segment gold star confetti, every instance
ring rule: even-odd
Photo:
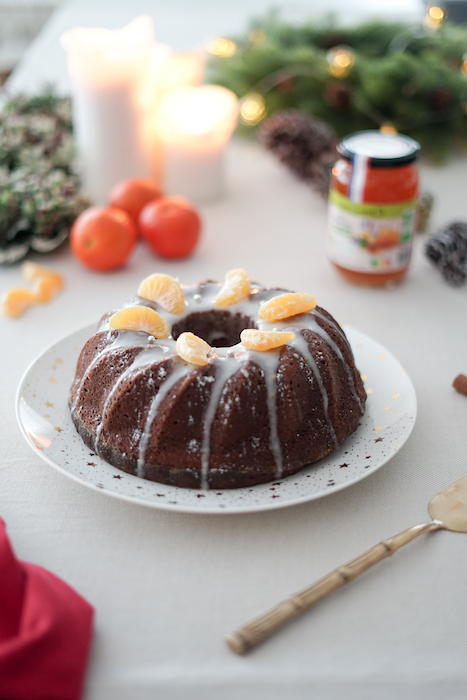
[[[382,442],[384,438],[380,437],[379,436],[376,440],[375,438],[375,443]]]
[[[53,407],[54,405],[54,404],[48,401],[46,401],[46,406],[49,407]]]
[[[56,383],[56,379],[54,377],[50,377],[49,380],[50,383]]]
[[[367,390],[366,388],[366,392],[368,395],[373,393],[373,389],[372,388],[368,388]]]
[[[392,397],[393,399],[397,399],[400,398],[400,393],[395,393],[397,394],[393,394]]]
[[[364,382],[365,381],[368,379],[368,375],[367,374],[363,374],[362,376],[361,374],[361,378]]]
[[[56,431],[60,433],[62,432],[62,431],[61,427],[54,427],[54,431]]]
[[[374,431],[378,431],[382,429],[382,425],[378,426],[377,425],[374,429],[376,430]]]
[[[384,355],[386,354],[380,354],[378,357],[379,360],[382,361],[384,360],[386,356]]]
[[[50,415],[49,414],[45,414],[44,417],[46,418],[50,418]]]
[[[385,408],[384,406],[384,410],[391,410],[391,407],[390,406],[386,406]]]
[[[55,361],[58,364],[62,364],[63,362],[64,361],[60,358],[56,358]]]

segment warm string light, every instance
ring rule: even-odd
[[[343,46],[336,46],[327,53],[326,57],[329,65],[328,68],[329,72],[335,77],[339,78],[343,78],[347,76],[355,63],[355,55],[353,51],[350,47],[341,45]]]
[[[467,53],[465,53],[462,57],[461,71],[463,74],[463,75],[467,76]]]
[[[240,121],[245,125],[250,126],[254,126],[260,123],[266,116],[267,112],[264,99],[259,93],[249,93],[240,100],[240,106],[239,110],[240,114]]]
[[[427,9],[424,21],[425,26],[430,29],[437,29],[445,22],[446,18],[446,12],[443,7],[435,4],[427,6]]]
[[[328,72],[334,77],[341,79],[347,77],[355,64],[356,58],[355,53],[351,47],[346,45],[340,45],[334,47],[327,52],[326,57],[328,64]],[[254,127],[266,118],[267,110],[264,98],[259,92],[252,92],[245,95],[240,101],[240,110],[239,121],[246,126]],[[425,27],[437,30],[447,19],[447,13],[441,5],[428,5],[425,20]],[[256,87],[266,87],[266,91],[278,86],[281,81],[293,79],[291,75],[283,71],[278,71],[265,79]],[[250,45],[262,44],[268,36],[261,30],[254,30],[249,36]],[[380,123],[380,132],[388,134],[397,134],[399,130],[390,122],[385,122],[376,117],[375,121]],[[461,71],[467,78],[467,52],[462,57]],[[229,40],[217,40],[233,44],[234,48],[233,53],[237,51],[237,45]],[[213,50],[216,46],[206,49],[216,55],[222,55]],[[467,103],[465,109],[467,113]]]
[[[213,39],[206,44],[205,48],[208,53],[219,58],[230,58],[236,53],[237,49],[237,45],[235,41],[223,37],[219,37]]]
[[[397,134],[398,132],[394,125],[390,122],[386,122],[381,125],[379,131],[384,134],[388,134],[393,135]]]
[[[258,45],[264,43],[266,40],[267,36],[265,32],[261,30],[257,29],[258,30],[254,30],[249,34],[249,38],[250,44],[254,45]]]

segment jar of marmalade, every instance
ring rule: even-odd
[[[411,252],[419,184],[417,167],[415,163],[420,147],[416,141],[402,134],[383,133],[379,131],[361,131],[344,138],[337,148],[340,157],[332,171],[329,200],[329,225],[327,247],[328,257],[345,279],[352,283],[373,286],[394,286],[407,274]]]

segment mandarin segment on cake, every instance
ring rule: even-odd
[[[138,477],[187,488],[239,488],[284,478],[332,453],[357,429],[365,408],[366,393],[344,332],[329,313],[317,305],[313,297],[280,289],[268,289],[251,281],[246,271],[236,269],[227,274],[224,282],[207,281],[188,287],[167,275],[152,275],[141,283],[137,296],[122,308],[103,317],[96,332],[81,351],[70,395],[70,410],[76,428],[87,445],[111,465]]]
[[[198,336],[190,332],[183,332],[178,338],[176,342],[176,350],[178,357],[190,363],[201,366],[204,366],[208,364],[208,356],[212,350],[208,343]]]
[[[265,330],[245,329],[240,336],[240,341],[243,347],[260,352],[266,352],[284,346],[295,338],[295,333],[288,331]]]
[[[251,285],[249,276],[243,269],[233,269],[227,273],[224,283],[214,301],[215,304],[220,307],[226,307],[234,305],[246,299],[249,295]]]
[[[169,275],[155,273],[142,281],[138,289],[138,295],[144,299],[156,302],[166,311],[176,315],[183,313],[185,306],[185,298],[180,282]]]
[[[316,300],[310,294],[286,293],[274,297],[260,306],[258,313],[258,317],[262,320],[273,322],[311,311],[316,305]]]

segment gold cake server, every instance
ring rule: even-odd
[[[432,521],[412,527],[381,542],[360,556],[335,570],[306,589],[279,604],[247,625],[226,636],[226,641],[232,651],[238,654],[244,654],[265,640],[287,622],[302,614],[320,600],[352,580],[378,562],[394,553],[398,549],[424,533],[443,529],[455,532],[467,532],[467,475],[441,491],[431,499],[428,508]]]

